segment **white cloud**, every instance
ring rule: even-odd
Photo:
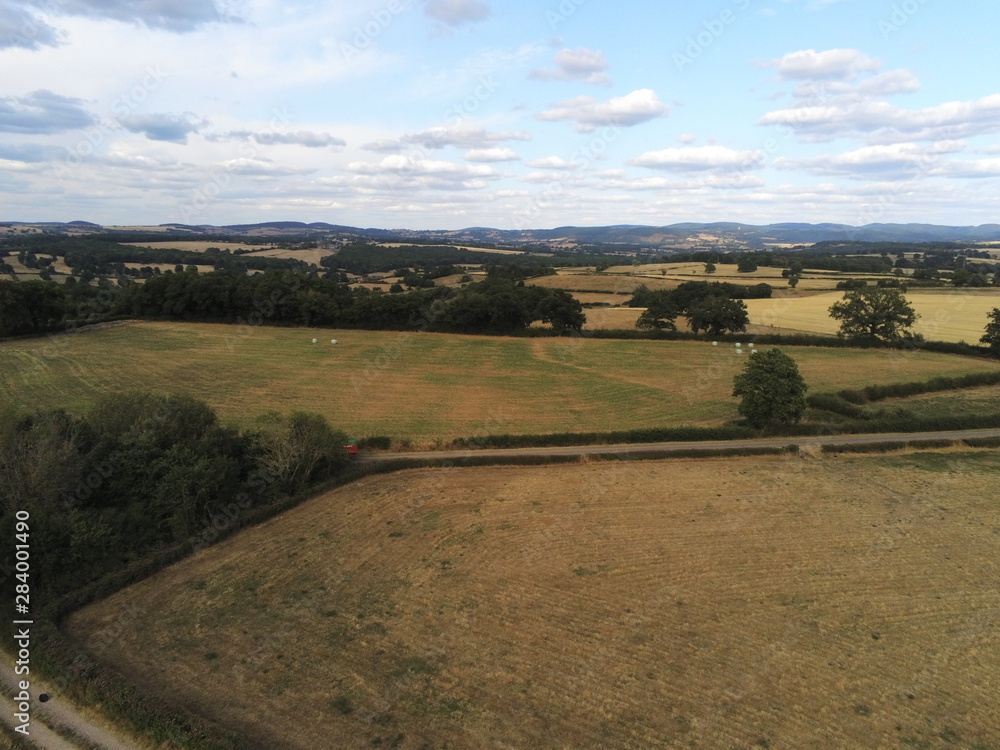
[[[964,138],[982,134],[1000,132],[1000,94],[993,94],[974,101],[957,101],[917,110],[908,110],[880,101],[861,99],[852,102],[835,99],[823,104],[793,107],[768,113],[757,122],[763,125],[782,125],[790,128],[797,134],[809,140],[828,140],[844,136],[865,137],[873,143],[887,143],[905,140],[930,140]]]
[[[538,169],[561,170],[573,170],[579,167],[578,163],[570,161],[558,156],[550,156],[527,162],[527,166]]]
[[[941,162],[940,158],[943,154],[961,151],[966,146],[961,142],[943,142],[930,146],[923,146],[916,143],[902,143],[868,146],[838,154],[831,154],[805,159],[776,159],[773,166],[779,169],[804,170],[817,175],[837,175],[860,179],[869,179],[876,175],[882,178],[894,177],[903,178],[935,175]]]
[[[301,175],[313,173],[315,169],[296,168],[274,164],[269,160],[261,159],[239,158],[240,159],[229,160],[222,163],[223,168],[230,173],[254,177],[267,177]]]
[[[309,131],[300,131],[285,133],[272,131],[254,132],[244,130],[225,133],[205,135],[206,140],[214,141],[235,140],[252,140],[261,145],[298,145],[309,148],[339,148],[346,145],[345,140],[333,136],[327,133],[320,133]]]
[[[808,80],[841,79],[850,80],[856,78],[859,73],[877,71],[882,67],[879,61],[856,49],[835,49],[819,52],[812,49],[808,49],[790,53],[778,59],[764,62],[764,66],[777,68],[780,78],[784,80]]]
[[[119,123],[127,130],[133,133],[141,133],[151,140],[185,144],[189,134],[197,132],[204,123],[192,121],[188,115],[175,115],[160,113],[124,116],[119,119]]]
[[[51,134],[84,128],[95,123],[94,118],[83,108],[81,100],[56,94],[47,90],[38,90],[21,97],[8,97],[0,98],[0,132],[27,134]]]
[[[529,74],[529,78],[536,80],[577,80],[596,85],[611,85],[611,80],[605,72],[609,66],[603,52],[580,47],[576,49],[562,49],[555,57],[556,69],[536,69]]]
[[[577,123],[576,128],[578,132],[592,132],[599,126],[616,126],[627,127],[636,125],[666,114],[669,110],[652,89],[640,89],[621,97],[617,97],[605,102],[600,102],[588,96],[582,96],[557,104],[551,109],[537,115],[538,119],[546,121],[573,120]]]
[[[720,146],[669,148],[645,153],[629,161],[630,165],[656,169],[685,172],[708,171],[730,171],[762,168],[765,160],[765,152],[758,150],[736,150]]]
[[[404,145],[397,140],[387,139],[383,139],[363,144],[361,148],[364,150],[380,153],[398,153],[404,149]]]
[[[489,148],[485,149],[474,149],[467,152],[464,156],[465,161],[474,162],[488,163],[516,161],[521,158],[513,149],[507,148]]]
[[[394,191],[404,191],[416,188],[443,190],[484,188],[490,180],[498,179],[501,175],[497,170],[487,165],[459,164],[447,161],[413,158],[401,155],[390,155],[375,163],[355,161],[347,165],[347,170],[358,175],[353,184],[371,188],[390,189]]]
[[[455,26],[480,21],[486,18],[491,12],[490,7],[487,3],[480,0],[425,0],[425,11],[429,17],[449,26]]]
[[[431,149],[440,149],[450,146],[470,149],[485,148],[498,143],[513,140],[531,140],[530,134],[522,131],[511,131],[489,132],[480,127],[462,125],[434,127],[418,133],[404,135],[400,140],[405,144],[422,146]]]

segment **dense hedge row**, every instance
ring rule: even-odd
[[[450,447],[455,449],[544,447],[613,444],[705,441],[753,438],[758,434],[748,427],[734,426],[717,427],[677,427],[636,429],[624,431],[511,435],[507,434],[493,434],[480,437],[454,439]]]

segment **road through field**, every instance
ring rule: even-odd
[[[96,746],[106,750],[139,750],[147,746],[124,741],[117,733],[95,723],[82,711],[50,688],[41,680],[33,676],[30,680],[31,684],[32,704],[29,741],[40,750],[87,750]],[[9,696],[16,695],[17,684],[22,678],[17,676],[9,655],[4,652],[0,658],[0,680],[4,693],[4,721],[12,730],[17,723],[14,718],[13,701]],[[38,696],[46,692],[53,694],[53,700],[43,704],[38,701]],[[56,732],[57,727],[70,733],[79,740],[69,740]]]
[[[482,457],[497,457],[592,456],[616,454],[668,453],[678,451],[710,451],[735,449],[780,448],[788,445],[809,446],[848,445],[871,445],[902,442],[913,443],[990,438],[1000,438],[1000,428],[971,430],[906,433],[841,434],[728,440],[573,446],[434,451],[401,453],[359,454],[359,462],[381,462],[401,460],[424,460],[428,459],[453,460]]]

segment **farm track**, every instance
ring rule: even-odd
[[[85,711],[68,701],[39,678],[32,676],[30,680],[31,684],[32,704],[30,731],[31,746],[40,750],[87,750],[98,746],[104,750],[139,750],[146,747],[124,739],[119,733],[94,722]],[[12,729],[17,723],[14,717],[12,696],[19,680],[24,679],[15,674],[14,667],[9,654],[4,653],[0,659],[0,681],[4,694],[4,722]],[[46,691],[53,695],[53,700],[44,704],[38,702],[38,696]],[[73,735],[73,740],[67,739],[63,734]]]
[[[404,460],[416,461],[429,459],[450,460],[485,457],[486,458],[559,457],[637,454],[666,454],[679,451],[710,451],[739,449],[780,448],[787,446],[874,445],[899,442],[914,443],[990,438],[1000,438],[1000,429],[987,429],[909,433],[887,433],[805,436],[708,441],[668,442],[633,444],[540,447],[505,449],[452,450],[398,453],[359,454],[358,462],[382,462]]]

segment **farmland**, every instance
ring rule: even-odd
[[[206,714],[271,748],[700,747],[712,748],[995,747],[1000,743],[1000,644],[997,545],[1000,509],[992,499],[1000,460],[994,452],[947,451],[870,457],[795,457],[413,471],[368,478],[320,497],[193,556],[71,617],[68,632],[83,643],[103,643],[107,632],[121,633],[104,656],[150,693]]]
[[[929,340],[978,343],[987,322],[987,315],[992,308],[1000,306],[1000,292],[989,290],[973,290],[911,291],[904,295],[921,317],[913,327],[914,332],[922,334]],[[838,331],[840,324],[829,316],[829,306],[843,298],[842,292],[790,298],[746,301],[751,323],[763,326],[775,326],[809,332],[832,334]]]
[[[730,397],[733,377],[744,362],[726,346],[712,347],[709,343],[465,336],[410,332],[340,331],[154,322],[137,322],[84,333],[0,343],[0,394],[25,408],[58,407],[80,412],[99,395],[134,389],[187,394],[208,402],[227,421],[243,425],[266,411],[312,411],[359,436],[384,434],[425,444],[456,437],[490,433],[575,432],[676,425],[717,425],[736,417],[736,402]],[[932,353],[802,347],[790,351],[814,391],[861,387],[876,382],[903,382],[998,369],[1000,363]]]

